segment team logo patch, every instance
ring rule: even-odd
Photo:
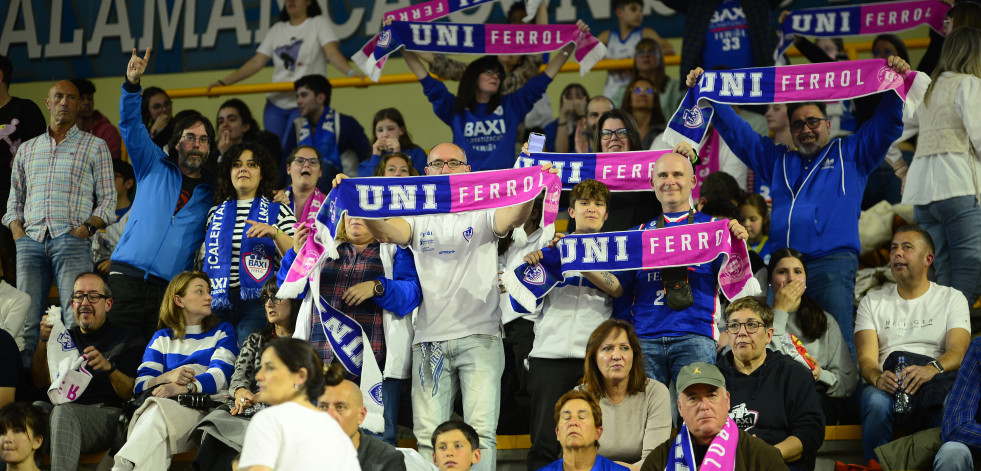
[[[722,280],[739,280],[743,270],[747,265],[747,260],[744,259],[741,254],[737,254],[733,253],[727,264],[723,267],[723,271],[721,275]]]
[[[743,430],[747,432],[755,426],[757,422],[759,413],[758,411],[748,410],[747,405],[743,403],[734,407],[732,411],[729,414],[739,429]]]
[[[72,338],[69,334],[67,330],[65,330],[58,336],[57,340],[58,344],[60,344],[63,351],[71,351],[76,349],[76,346]]]
[[[467,242],[470,242],[473,235],[473,229],[472,227],[468,227],[462,234]]]
[[[391,41],[391,30],[385,29],[380,35],[377,41],[377,45],[384,48],[389,46]]]
[[[885,86],[891,85],[895,81],[900,78],[898,74],[895,71],[888,67],[881,67],[877,73],[877,78],[880,83]]]
[[[369,393],[372,400],[379,405],[383,405],[382,385],[381,381],[370,388]]]
[[[257,246],[255,251],[242,255],[242,264],[247,274],[256,282],[263,282],[270,273],[271,261],[261,248],[261,246]]]
[[[536,264],[536,265],[527,267],[523,273],[523,282],[530,284],[539,286],[545,284],[545,271],[541,264]]]
[[[684,125],[689,128],[698,128],[702,126],[704,122],[703,116],[701,111],[697,105],[690,109],[686,109],[683,114]]]

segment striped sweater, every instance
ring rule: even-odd
[[[231,376],[238,351],[234,327],[227,323],[220,323],[209,331],[202,333],[200,325],[187,327],[187,332],[184,339],[176,339],[172,329],[161,329],[154,334],[145,351],[142,363],[137,372],[134,393],[139,394],[144,390],[151,379],[182,366],[188,366],[194,370],[199,392],[214,394],[227,388],[228,380]]]

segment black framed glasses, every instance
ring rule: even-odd
[[[262,294],[259,298],[260,304],[265,305],[268,301],[272,301],[273,305],[278,305],[283,302],[283,299],[278,298],[274,296],[271,296],[266,294]]]
[[[493,68],[489,68],[485,70],[484,69],[483,74],[490,76],[496,76],[500,79],[503,79],[503,74],[497,69]]]
[[[611,140],[614,134],[619,138],[627,138],[629,132],[627,128],[618,128],[620,129],[612,130],[604,129],[600,131],[600,136],[602,140]]]
[[[203,135],[198,137],[193,134],[189,133],[183,136],[182,140],[185,142],[192,143],[197,142],[201,146],[206,146],[210,144],[210,139],[207,135]]]
[[[295,157],[292,162],[302,167],[303,165],[308,164],[313,167],[319,166],[320,161],[316,158],[311,158]]]
[[[94,304],[99,302],[103,299],[110,298],[107,295],[99,293],[86,293],[76,292],[71,295],[71,299],[75,302],[80,303],[85,299],[88,299],[90,303]]]
[[[817,129],[822,121],[830,121],[826,118],[811,117],[804,120],[799,120],[795,121],[790,124],[790,130],[795,133],[801,132],[803,130],[805,123],[809,129],[813,130]]]
[[[427,164],[428,167],[433,170],[440,170],[444,165],[448,166],[451,170],[456,169],[466,164],[466,162],[454,159],[451,159],[447,161],[436,160]]]
[[[726,330],[731,334],[738,334],[742,326],[744,326],[748,334],[754,334],[759,331],[760,327],[764,326],[764,323],[755,320],[751,320],[746,322],[731,322],[727,324]]]

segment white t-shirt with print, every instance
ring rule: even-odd
[[[272,58],[274,67],[271,80],[277,83],[294,81],[304,76],[312,74],[326,75],[327,59],[322,49],[327,43],[339,41],[336,34],[324,16],[319,15],[308,18],[298,25],[293,25],[288,21],[279,21],[271,27],[258,47],[257,52]],[[294,92],[267,93],[267,99],[279,108],[286,109],[296,108],[296,96]]]
[[[253,466],[266,466],[275,470],[328,470],[361,471],[357,453],[350,438],[345,434],[336,420],[326,413],[311,409],[294,402],[288,402],[261,410],[251,420],[248,426],[238,467],[243,470]]]
[[[417,315],[414,343],[451,340],[475,334],[500,335],[501,315],[499,308],[497,245],[498,237],[494,230],[494,209],[462,213],[431,215],[405,218],[412,230],[410,246],[412,250],[422,289],[422,301]]]
[[[894,351],[905,351],[937,358],[945,352],[947,332],[954,328],[962,328],[970,333],[970,323],[968,303],[963,294],[956,289],[931,282],[928,291],[916,299],[906,300],[901,297],[896,286],[892,285],[871,292],[862,299],[858,307],[855,324],[855,331],[872,330],[878,334],[879,354],[879,365],[881,369],[886,358]]]

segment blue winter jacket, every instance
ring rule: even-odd
[[[860,253],[858,226],[862,199],[868,176],[884,158],[889,146],[901,136],[903,128],[902,117],[903,102],[895,93],[885,93],[873,117],[863,124],[855,134],[833,140],[815,157],[807,158],[783,145],[777,145],[770,138],[760,136],[727,105],[716,104],[712,123],[737,157],[755,172],[756,178],[769,185],[773,202],[770,231],[771,251],[789,246],[800,251],[810,260],[847,250]]]
[[[195,253],[204,241],[207,213],[213,204],[214,194],[214,178],[207,169],[201,169],[205,180],[195,188],[189,201],[175,214],[182,186],[182,175],[175,156],[168,156],[152,141],[146,128],[141,121],[141,87],[125,82],[121,90],[119,129],[133,165],[137,183],[137,191],[130,210],[129,219],[111,258],[115,262],[121,262],[167,281],[182,271],[191,269]]]

